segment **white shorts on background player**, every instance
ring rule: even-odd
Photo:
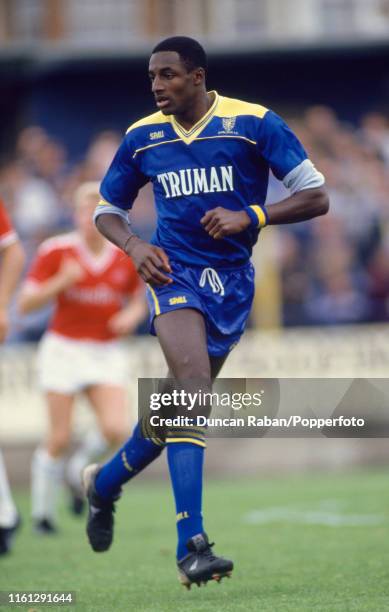
[[[103,342],[68,338],[52,332],[47,332],[44,336],[39,346],[37,364],[39,386],[44,391],[49,391],[66,394],[74,394],[94,385],[103,385],[124,386],[128,380],[128,364],[127,355],[124,345],[118,340]]]

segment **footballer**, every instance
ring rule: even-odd
[[[0,345],[5,341],[9,328],[8,309],[23,270],[25,255],[19,240],[3,203],[0,199]],[[20,518],[12,496],[2,454],[0,449],[0,556],[9,553],[12,547],[13,537],[20,523]]]
[[[80,395],[86,397],[96,417],[98,431],[91,429],[83,439],[79,451],[72,455],[68,465],[67,477],[73,496],[72,511],[79,514],[82,509],[77,502],[82,490],[80,473],[87,464],[110,446],[117,448],[127,436],[126,384],[127,360],[120,338],[132,332],[145,315],[144,289],[132,262],[116,247],[104,239],[92,222],[92,216],[98,194],[99,183],[85,181],[74,192],[74,213],[75,231],[50,238],[42,243],[31,265],[19,297],[20,312],[29,313],[51,302],[55,308],[49,326],[40,342],[37,357],[37,370],[39,386],[44,394],[48,418],[48,430],[44,440],[34,452],[31,465],[31,489],[33,525],[36,533],[44,536],[56,533],[57,504],[64,475],[66,455],[70,446],[76,397]]]
[[[299,222],[327,213],[329,205],[322,174],[316,170],[298,139],[278,115],[263,106],[225,97],[206,88],[207,58],[201,45],[189,37],[173,37],[160,42],[153,50],[149,63],[149,78],[158,111],[137,121],[130,126],[101,185],[102,200],[96,208],[95,221],[100,232],[125,252],[133,261],[139,274],[147,282],[151,333],[157,335],[169,369],[168,375],[184,386],[209,391],[230,351],[238,342],[244,330],[254,296],[254,270],[249,258],[259,235],[269,225]],[[150,424],[141,419],[129,440],[117,454],[103,466],[91,465],[84,471],[84,482],[90,507],[87,529],[90,544],[95,551],[106,551],[112,543],[114,502],[120,497],[122,485],[141,471],[166,449],[175,502],[178,538],[177,561],[180,582],[187,587],[213,580],[219,581],[233,571],[233,561],[215,555],[203,526],[202,491],[205,429],[193,426],[171,427],[162,432],[150,432]],[[153,186],[158,224],[150,245],[133,233],[128,221],[128,214],[140,188],[150,181]],[[265,204],[270,170],[290,191],[290,196],[266,209]]]

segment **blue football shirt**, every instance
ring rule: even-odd
[[[148,182],[152,181],[157,213],[157,224],[152,243],[163,248],[171,260],[195,266],[232,267],[244,264],[248,261],[260,230],[252,226],[240,233],[217,240],[210,237],[199,222],[207,211],[219,206],[235,211],[257,204],[263,206],[266,199],[270,169],[280,181],[308,158],[298,139],[279,116],[263,106],[221,96],[214,92],[214,101],[210,109],[188,132],[172,117],[157,111],[131,125],[101,184],[102,206],[110,204],[127,211],[131,208],[140,188]]]

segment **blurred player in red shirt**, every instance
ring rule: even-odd
[[[9,328],[8,313],[8,307],[20,277],[24,263],[24,253],[17,236],[12,226],[4,205],[0,199],[0,344],[4,342]],[[0,453],[0,555],[9,552],[12,542],[12,537],[19,522],[18,514],[14,503],[11,494],[1,452]]]
[[[23,286],[19,304],[23,314],[39,308],[54,300],[55,308],[48,330],[43,336],[38,353],[38,373],[40,385],[46,396],[49,416],[49,431],[44,445],[35,451],[32,466],[32,512],[35,528],[41,534],[55,531],[55,508],[63,472],[63,456],[70,444],[74,401],[77,394],[83,392],[94,410],[101,433],[109,444],[118,445],[128,433],[129,425],[127,417],[125,385],[128,377],[128,366],[125,349],[117,339],[134,331],[145,315],[146,310],[143,286],[130,259],[100,235],[92,221],[93,211],[99,196],[99,183],[83,183],[75,193],[75,217],[77,231],[46,240],[40,247]],[[89,460],[88,456],[96,452],[95,442],[87,438],[81,460],[72,461],[73,469],[67,472],[73,488],[81,487],[79,479],[80,470]]]

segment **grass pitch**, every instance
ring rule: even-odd
[[[61,535],[43,538],[32,534],[29,523],[27,493],[16,497],[24,518],[24,524],[11,555],[0,559],[0,590],[76,591],[76,606],[22,606],[35,611],[48,609],[109,612],[174,612],[309,612],[389,611],[389,470],[385,471],[362,472],[337,475],[315,475],[225,482],[208,480],[205,493],[206,530],[217,541],[216,552],[234,559],[235,569],[231,579],[186,591],[177,581],[174,557],[175,547],[174,509],[169,483],[132,482],[118,505],[114,546],[108,553],[96,554],[89,549],[84,532],[84,520],[72,518],[63,507],[60,518]],[[0,611],[16,609],[0,605]]]

